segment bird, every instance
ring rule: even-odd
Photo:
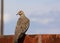
[[[30,24],[30,20],[27,18],[22,10],[21,10],[19,11],[18,11],[17,15],[19,15],[19,16],[16,26],[15,32],[14,43],[18,43],[18,39],[21,38],[22,38],[22,37],[26,32],[28,29]]]

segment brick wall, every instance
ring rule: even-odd
[[[13,37],[15,36],[11,35],[7,35],[9,36],[0,36],[0,43],[13,43]]]
[[[25,35],[20,39],[18,39],[18,42],[21,43],[60,43],[60,35],[56,34],[57,35],[50,34],[46,34],[40,35],[34,34],[36,35]],[[0,43],[13,43],[14,35],[7,35],[5,36],[0,36]]]
[[[47,35],[49,34],[44,34],[46,35],[42,35],[42,43],[60,43],[60,35],[58,34],[53,34],[55,35],[51,34]]]

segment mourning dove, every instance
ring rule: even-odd
[[[20,11],[16,14],[20,16],[17,22],[15,33],[14,43],[15,42],[16,43],[20,37],[21,38],[23,36],[29,27],[30,23],[30,21],[25,15],[23,11],[22,10]]]

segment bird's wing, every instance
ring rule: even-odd
[[[25,23],[26,27],[25,28],[26,30],[22,33],[25,33],[28,29],[30,25],[30,21],[27,17],[26,19],[27,19]]]
[[[22,19],[20,17],[17,22],[16,28],[15,31],[15,37],[16,41],[19,37],[20,34],[21,36],[22,31],[21,26],[22,28],[21,23],[22,25]]]
[[[15,35],[16,35],[16,39],[17,39],[21,36],[20,35],[26,34],[25,33],[29,27],[29,19],[25,18],[24,19],[20,18],[19,18],[17,22],[16,30]]]
[[[18,33],[22,32],[22,26],[23,22],[21,21],[23,21],[20,17],[17,22],[15,33],[17,34],[18,31]]]

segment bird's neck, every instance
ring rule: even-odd
[[[19,17],[22,18],[26,17],[25,16],[25,14],[23,14]]]

